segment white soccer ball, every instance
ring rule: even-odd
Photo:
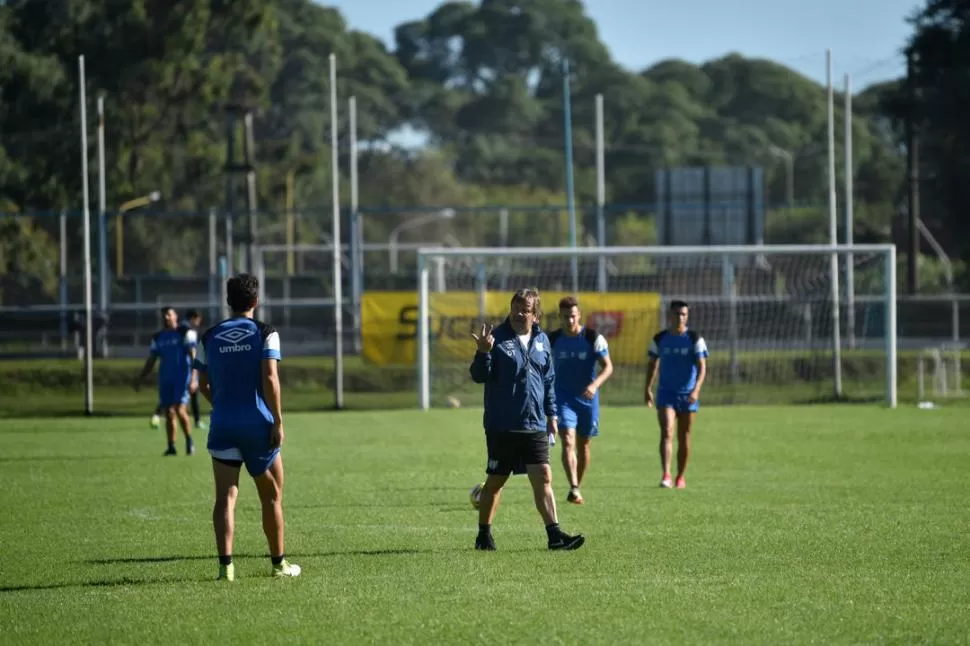
[[[460,400],[454,396],[448,396],[446,399],[448,406],[452,408],[460,408],[461,404]]]
[[[484,482],[477,484],[471,488],[470,493],[470,501],[473,508],[478,509],[480,504],[482,490],[484,486]]]

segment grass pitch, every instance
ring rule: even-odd
[[[0,630],[4,643],[255,643],[609,643],[966,643],[970,634],[970,571],[967,506],[970,471],[970,429],[962,409],[890,410],[861,406],[792,408],[704,408],[699,417],[687,491],[659,490],[654,417],[642,408],[606,408],[582,508],[559,503],[563,529],[587,534],[587,545],[575,553],[550,553],[524,478],[511,480],[495,523],[496,554],[473,551],[477,519],[466,495],[485,467],[478,410],[288,415],[285,457],[288,556],[305,569],[299,580],[271,580],[254,486],[243,480],[237,518],[235,584],[218,584],[210,517],[212,486],[207,456],[162,458],[163,436],[139,418],[0,420],[0,449],[6,491],[0,500]],[[561,502],[567,489],[557,460],[554,481]]]

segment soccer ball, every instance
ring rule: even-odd
[[[484,486],[484,482],[475,485],[470,491],[470,501],[473,508],[478,509],[480,503],[482,490]]]

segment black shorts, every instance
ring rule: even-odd
[[[549,464],[549,440],[546,432],[498,432],[494,433],[486,433],[486,440],[488,459],[486,473],[494,475],[503,475],[522,474],[526,473],[526,465],[544,465]]]

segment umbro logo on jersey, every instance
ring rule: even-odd
[[[242,341],[256,334],[254,330],[240,328],[231,328],[214,335],[214,338],[237,345]]]
[[[249,343],[241,343],[257,333],[253,330],[238,328],[231,328],[214,335],[215,338],[233,345],[220,346],[219,353],[231,353],[249,351],[253,349]]]

